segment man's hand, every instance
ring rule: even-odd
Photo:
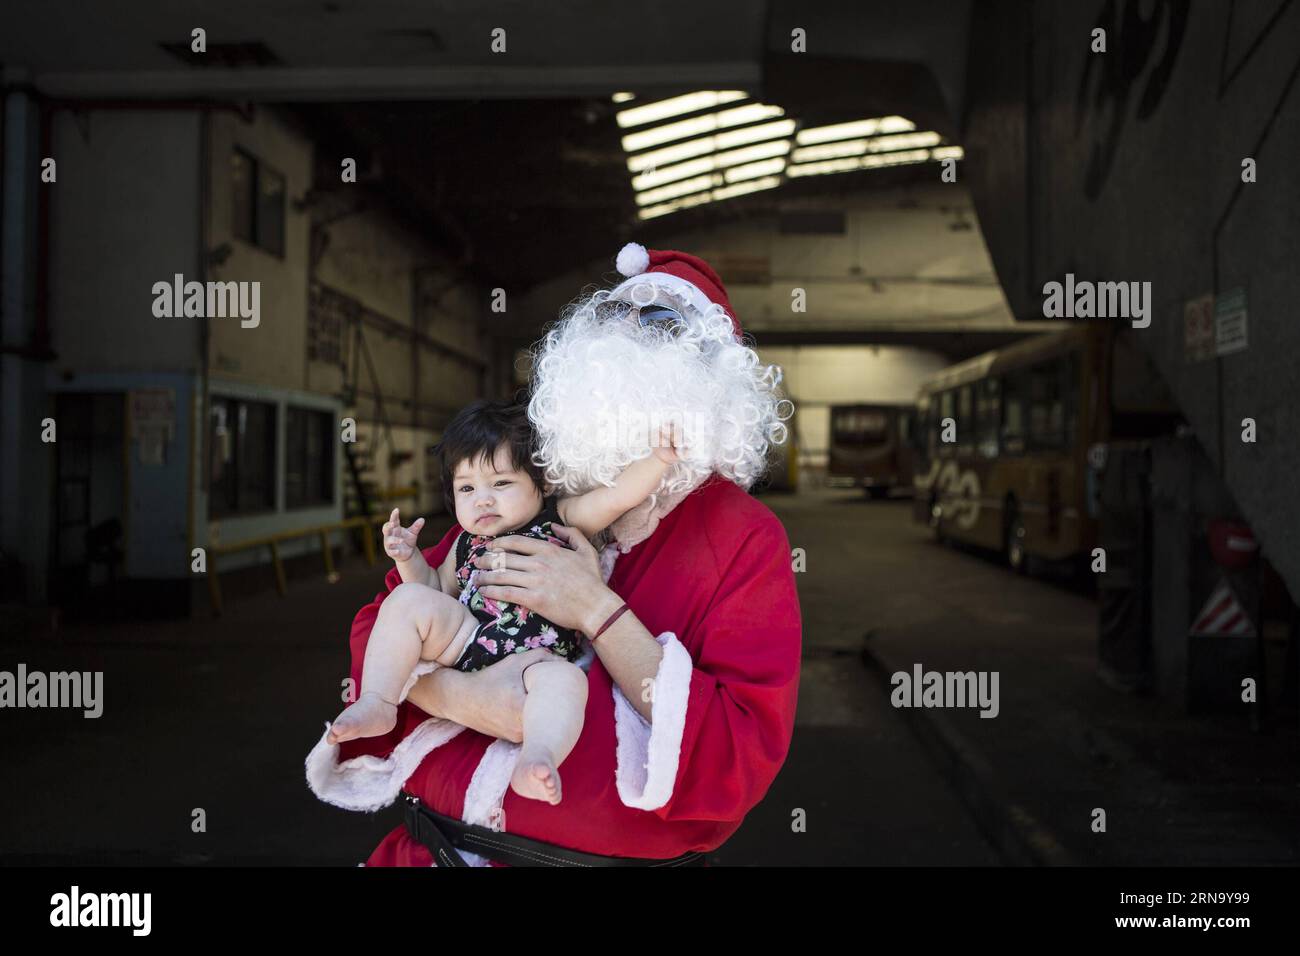
[[[522,670],[533,662],[555,657],[552,652],[543,647],[508,656],[493,665],[471,673],[466,673],[450,668],[440,668],[420,679],[410,691],[409,700],[432,716],[445,718],[486,735],[520,743],[523,737],[522,714],[526,695],[522,678]]]
[[[623,601],[602,582],[596,550],[578,529],[552,524],[553,532],[568,543],[567,549],[541,539],[512,535],[495,539],[490,549],[474,561],[479,570],[479,591],[486,598],[519,604],[561,626],[591,634]]]
[[[425,522],[425,518],[418,518],[408,530],[400,525],[399,509],[394,508],[389,519],[382,527],[381,531],[383,536],[385,553],[396,562],[409,561],[415,553],[418,535]]]

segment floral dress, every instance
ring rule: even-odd
[[[542,539],[567,547],[563,540],[551,533],[551,523],[562,524],[556,505],[556,498],[545,498],[542,510],[526,526],[496,536],[478,535],[462,532],[456,543],[456,579],[461,588],[460,601],[482,622],[455,666],[462,671],[475,671],[501,660],[512,654],[543,647],[568,660],[575,661],[581,653],[581,636],[574,630],[557,626],[542,616],[513,603],[485,598],[477,588],[477,569],[472,562],[483,554],[495,538],[513,534]]]

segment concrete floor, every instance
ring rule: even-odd
[[[791,754],[769,793],[715,860],[726,865],[782,864],[973,865],[1022,862],[1000,831],[999,814],[1029,820],[1062,862],[1159,862],[1169,852],[1160,841],[1137,842],[1146,852],[1091,853],[1085,812],[1106,795],[1117,827],[1151,826],[1151,811],[1185,819],[1170,837],[1185,839],[1199,827],[1209,848],[1240,831],[1242,847],[1266,839],[1272,825],[1245,825],[1242,812],[1205,816],[1141,746],[1121,745],[1122,732],[1085,721],[1088,708],[1113,711],[1139,731],[1157,718],[1149,706],[1102,689],[1092,676],[1096,612],[1091,600],[1048,583],[1015,578],[989,559],[933,544],[910,522],[908,502],[869,502],[851,491],[764,497],[786,524],[792,547],[804,547],[808,569],[797,576],[806,628],[800,706]],[[82,626],[0,642],[0,668],[104,670],[104,717],[91,721],[66,711],[7,710],[3,718],[7,783],[0,801],[0,862],[354,865],[400,820],[395,810],[367,817],[319,804],[303,783],[302,760],[325,721],[337,712],[351,617],[380,587],[382,571],[351,560],[333,586],[317,575],[292,581],[287,600],[269,592],[229,601],[224,618],[92,628]],[[873,652],[892,667],[999,668],[1013,675],[1027,647],[1033,678],[1002,681],[1003,712],[996,721],[948,712],[981,774],[961,777],[914,733],[911,715],[893,709],[880,674],[863,664],[865,633]],[[1141,816],[1124,812],[1132,791],[1154,786],[1162,785]],[[1170,720],[1160,727],[1196,745],[1195,726]],[[1266,788],[1269,814],[1287,809],[1285,788]],[[807,812],[807,832],[792,833],[790,816],[798,808]],[[190,832],[194,808],[206,811],[207,833]],[[1217,777],[1210,785],[1221,802],[1231,796]],[[1105,780],[1095,776],[1098,752],[1108,761]],[[1257,766],[1272,766],[1273,751],[1258,750]],[[984,788],[972,798],[970,779]]]

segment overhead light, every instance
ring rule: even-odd
[[[864,139],[847,140],[797,148],[791,156],[793,162],[804,162],[871,153],[892,151],[909,148],[934,146],[941,142],[942,137],[933,131],[880,136]]]
[[[781,108],[757,104],[750,104],[745,106],[734,108],[659,126],[623,137],[622,146],[626,152],[633,153],[665,143],[775,116],[781,116],[784,112]]]
[[[638,212],[638,219],[645,220],[654,218],[711,202],[722,200],[779,186],[782,177],[776,176],[761,178],[690,195],[659,204],[642,208]]]
[[[900,116],[884,117],[804,129],[798,133],[797,142],[801,145],[807,145],[857,137],[873,136],[885,133],[907,132],[915,129],[915,124]]]
[[[705,172],[784,155],[790,150],[790,141],[784,139],[770,141],[712,155],[665,167],[661,167],[634,177],[632,181],[634,189],[640,190],[671,182]]]
[[[716,107],[734,101],[747,98],[747,94],[740,91],[701,91],[670,98],[623,110],[616,114],[616,121],[621,128],[627,128]]]
[[[779,137],[788,137],[794,132],[796,124],[793,119],[786,119],[719,134],[716,138],[719,148],[729,148]]]
[[[892,152],[896,150],[935,146],[942,141],[942,137],[937,132],[927,131],[892,135],[878,136],[867,141],[867,153],[874,153]]]
[[[635,94],[630,92],[617,92],[612,95],[612,101],[615,103],[620,103],[629,101],[635,99]]]
[[[764,119],[784,115],[784,110],[780,107],[757,103],[752,103],[743,106],[721,111],[717,114],[719,121],[719,128],[723,128],[755,122]]]
[[[791,147],[789,139],[777,139],[742,148],[719,153],[714,157],[720,167],[767,158],[774,156],[782,156],[788,153]]]
[[[647,205],[706,189],[714,185],[722,185],[722,175],[714,173],[680,181],[666,186],[640,192],[635,196],[635,200],[638,205]]]
[[[708,115],[665,125],[644,131],[623,136],[622,145],[625,151],[631,153],[667,142],[715,131],[718,127],[716,115]]]
[[[860,157],[848,158],[796,164],[787,167],[786,172],[787,177],[796,177],[853,171],[862,168]]]
[[[866,153],[867,139],[854,139],[818,145],[796,148],[791,155],[792,162],[798,163],[819,161],[850,156],[858,156]]]
[[[684,197],[660,204],[643,208],[638,211],[638,217],[644,220],[668,214],[713,201],[713,198],[709,192],[702,192],[697,194]]]
[[[777,187],[781,181],[780,176],[771,176],[754,180],[712,190],[712,199],[717,200],[729,198],[758,191]]]
[[[619,128],[650,126],[621,137],[641,221],[709,203],[779,186],[788,179],[964,157],[961,147],[945,145],[939,132],[917,130],[914,123],[902,116],[892,115],[799,130],[797,119],[786,117],[782,108],[754,102],[723,109],[714,108],[749,96],[741,91],[699,91],[626,109],[616,113]],[[631,94],[615,94],[615,103],[633,99]]]
[[[678,144],[629,156],[627,162],[629,171],[635,173],[646,169],[661,167],[700,155],[716,151],[716,137],[706,136]]]
[[[729,153],[718,152],[724,147],[719,142],[719,136],[712,135],[628,157],[627,163],[629,171],[634,173],[653,168],[662,168],[686,159],[710,153],[716,153],[720,156],[734,155],[744,150],[734,150]],[[773,150],[736,160],[737,162],[785,153],[789,148],[789,140],[781,139],[748,148],[755,150]],[[751,134],[758,139],[770,139],[793,129],[793,121],[788,120],[753,128],[762,131]],[[727,145],[735,145],[733,134],[724,134],[729,137]]]
[[[797,164],[793,164],[787,167],[786,176],[794,178],[805,176],[847,172],[856,170],[918,163],[950,157],[937,155],[938,150],[915,149],[871,155]]]
[[[929,150],[923,149],[917,150],[906,150],[897,152],[866,156],[861,159],[862,167],[868,168],[924,162],[930,158]]]
[[[769,176],[781,173],[785,167],[787,161],[783,158],[776,158],[739,166],[726,170],[723,176],[729,184],[765,176]]]
[[[632,183],[634,190],[640,191],[704,173],[712,172],[716,167],[714,157],[705,157],[661,168],[632,177]]]

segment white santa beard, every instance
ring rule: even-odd
[[[769,443],[784,439],[775,387],[781,378],[779,368],[761,365],[755,352],[733,338],[730,321],[721,311],[704,317],[692,312],[687,328],[675,336],[655,328],[643,329],[627,321],[597,321],[590,306],[582,306],[549,333],[535,355],[533,389],[528,413],[538,435],[538,460],[549,480],[571,495],[609,484],[627,465],[650,454],[661,424],[676,424],[686,447],[657,490],[661,495],[689,491],[715,471],[747,489],[765,470]]]

